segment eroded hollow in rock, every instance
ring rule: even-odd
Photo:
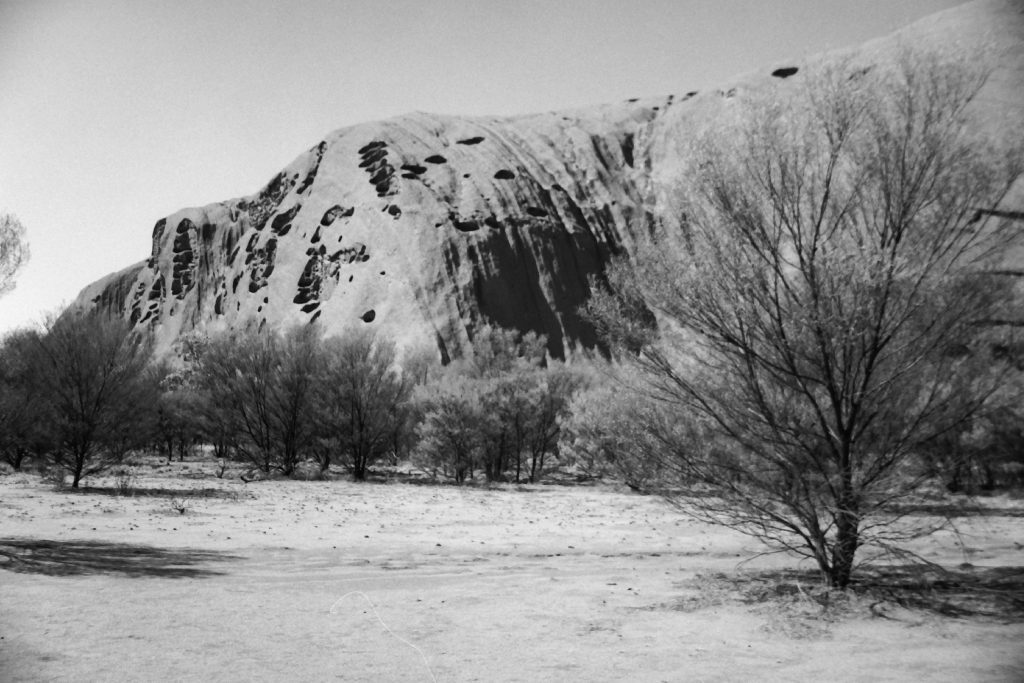
[[[495,173],[494,176],[495,179],[506,180],[511,180],[515,178],[515,174],[511,171],[507,169],[501,169]]]
[[[370,309],[363,314],[361,318],[365,323],[369,323],[375,320],[376,314],[374,309]]]
[[[774,70],[771,74],[772,76],[783,79],[790,77],[798,72],[798,67],[784,67]]]
[[[443,164],[447,162],[447,159],[441,155],[432,155],[425,158],[426,162],[434,164]]]
[[[456,229],[462,232],[472,232],[480,230],[481,225],[479,221],[473,220],[465,221],[453,220],[453,224]]]
[[[485,139],[481,136],[474,136],[466,139],[458,140],[456,144],[467,145],[475,145],[480,143]]]
[[[360,154],[366,154],[375,149],[383,147],[387,144],[383,141],[376,140],[368,143],[359,149],[358,152]]]

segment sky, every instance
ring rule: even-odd
[[[0,333],[39,322],[73,300],[85,285],[148,257],[152,227],[158,219],[179,210],[254,193],[284,166],[336,128],[416,111],[472,115],[511,115],[554,110],[713,87],[743,73],[881,36],[929,14],[961,4],[959,0],[316,0],[288,2],[193,0],[0,0],[0,213],[14,213],[25,226],[32,255],[13,292],[0,298]]]

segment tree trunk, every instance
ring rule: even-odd
[[[72,488],[77,489],[79,486],[84,468],[85,460],[84,456],[77,454],[74,457],[74,462],[73,475]]]
[[[356,481],[366,481],[366,460],[361,447],[357,446],[353,452],[353,479]]]
[[[19,446],[14,449],[13,455],[9,462],[16,471],[20,471],[24,460],[28,452],[25,448]]]
[[[845,507],[839,511],[836,517],[836,538],[832,548],[832,554],[828,579],[829,586],[844,589],[849,585],[859,539],[859,516],[856,509],[848,501]]]

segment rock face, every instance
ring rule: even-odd
[[[794,88],[807,64],[777,65],[738,80],[726,90],[635,100],[591,109],[511,118],[460,118],[419,113],[338,130],[300,156],[253,196],[180,211],[155,223],[149,259],[88,286],[79,296],[78,305],[103,307],[153,331],[159,350],[167,351],[179,336],[194,329],[210,332],[243,327],[281,327],[318,321],[328,333],[370,325],[403,347],[435,346],[444,361],[464,354],[476,330],[486,323],[547,334],[551,356],[564,357],[597,345],[595,333],[578,312],[611,257],[628,253],[654,229],[675,224],[671,190],[687,138],[721,113],[731,100],[757,88]],[[991,0],[937,15],[903,31],[902,40],[942,43],[949,36],[986,35],[998,70],[988,87],[999,91],[987,99],[997,121],[1024,121],[1024,2]],[[872,42],[862,50],[865,59],[887,59],[895,39]]]

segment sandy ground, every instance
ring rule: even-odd
[[[1024,583],[1024,503],[1008,499],[987,500],[983,511],[956,519],[963,545],[943,531],[914,547],[928,559],[976,575],[1008,577],[1015,592],[993,591],[988,584],[966,592],[917,591],[918,602],[867,596],[827,603],[807,577],[779,584],[762,580],[765,573],[804,568],[792,558],[775,555],[737,566],[762,548],[742,535],[688,521],[658,500],[605,487],[509,486],[495,490],[407,484],[275,481],[248,484],[211,478],[198,463],[144,469],[134,496],[115,496],[110,478],[87,482],[101,490],[57,492],[32,475],[0,476],[0,681],[74,680],[87,681],[1024,681],[1024,621],[1019,601]]]

